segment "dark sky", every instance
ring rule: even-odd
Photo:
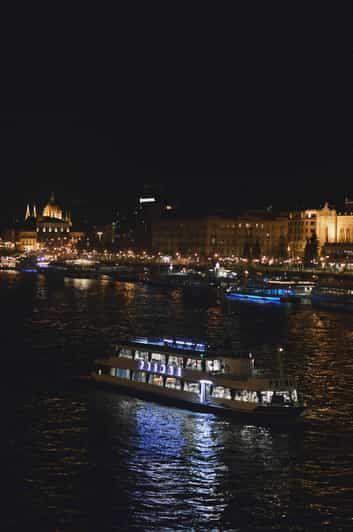
[[[233,10],[227,12],[224,3],[210,10],[180,11],[151,13],[146,9],[121,22],[113,35],[111,27],[101,28],[91,45],[87,40],[85,66],[93,50],[100,61],[90,64],[90,79],[78,103],[64,102],[60,95],[61,86],[74,84],[73,79],[61,79],[55,98],[45,101],[45,110],[34,112],[0,112],[0,129],[1,221],[22,210],[28,201],[44,202],[52,189],[63,205],[71,208],[77,217],[88,216],[96,222],[106,221],[118,206],[125,203],[146,183],[163,183],[166,196],[178,199],[181,206],[212,211],[224,208],[235,210],[272,204],[279,208],[318,204],[327,199],[337,203],[346,195],[353,194],[352,159],[352,106],[350,21],[351,9],[349,2],[268,2],[233,4]],[[72,49],[70,68],[75,68],[76,54]]]

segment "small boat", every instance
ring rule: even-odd
[[[253,356],[239,357],[219,354],[210,350],[207,345],[201,342],[168,338],[138,338],[116,345],[116,352],[110,357],[95,361],[92,377],[95,382],[114,386],[126,392],[146,399],[150,399],[203,412],[209,412],[240,417],[260,423],[286,425],[296,424],[303,420],[305,407],[298,395],[296,382],[285,376],[281,368],[277,377],[255,369]]]

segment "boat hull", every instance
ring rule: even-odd
[[[298,407],[262,406],[257,404],[231,400],[211,399],[210,402],[201,403],[198,394],[152,385],[105,375],[100,376],[92,373],[92,378],[98,385],[113,387],[129,395],[143,399],[148,400],[203,413],[211,413],[228,417],[232,417],[244,422],[252,422],[257,424],[270,425],[291,426],[301,424],[303,421],[304,407]]]
[[[252,302],[265,303],[269,303],[276,304],[281,303],[281,298],[279,297],[273,296],[257,295],[242,293],[229,293],[226,297],[231,300],[247,301]]]

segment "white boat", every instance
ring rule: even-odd
[[[227,414],[245,417],[256,422],[274,424],[295,424],[303,420],[305,408],[298,395],[296,382],[285,377],[282,369],[276,377],[255,370],[253,357],[235,357],[212,354],[203,343],[165,338],[156,339],[146,338],[135,338],[128,342],[123,342],[116,346],[116,352],[110,357],[95,361],[92,377],[97,383],[108,384],[143,398],[171,403],[175,406],[181,406],[200,411]]]

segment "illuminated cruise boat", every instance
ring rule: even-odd
[[[113,356],[96,361],[92,375],[95,382],[112,385],[140,397],[170,403],[176,406],[182,406],[204,412],[220,413],[246,417],[260,423],[281,424],[291,424],[301,422],[305,408],[299,398],[296,383],[284,376],[281,362],[278,378],[254,369],[254,360],[251,355],[242,358],[212,353],[204,343],[197,343],[187,340],[140,338],[135,338],[130,341],[117,345]]]

